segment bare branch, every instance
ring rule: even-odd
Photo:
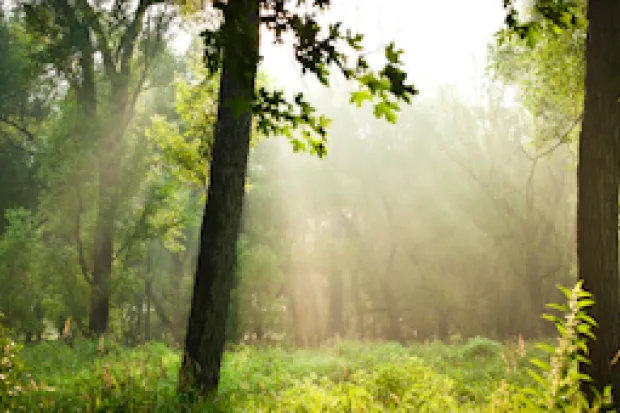
[[[140,32],[140,26],[142,25],[143,19],[149,7],[159,4],[163,4],[167,1],[161,0],[140,0],[131,22],[122,36],[115,54],[120,57],[119,62],[120,63],[119,68],[120,73],[128,73],[129,67],[129,61],[133,53],[135,46],[135,42]]]
[[[109,42],[109,38],[102,25],[94,9],[89,4],[87,0],[78,0],[77,4],[80,8],[80,10],[85,16],[90,27],[95,35],[98,48],[102,54],[105,71],[110,77],[115,71],[115,64]]]
[[[20,132],[24,135],[33,143],[37,140],[36,139],[35,135],[24,126],[17,123],[1,115],[0,116],[0,122],[10,126]]]
[[[559,147],[564,144],[568,142],[568,136],[583,119],[583,110],[580,115],[576,117],[569,127],[562,135],[558,137],[558,141],[553,145],[542,152],[538,154],[532,155],[528,154],[521,144],[521,149],[528,158],[532,160],[539,159],[545,157],[554,151]]]

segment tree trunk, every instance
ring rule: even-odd
[[[329,281],[330,289],[330,326],[329,330],[332,337],[336,337],[343,338],[345,330],[344,325],[343,311],[344,293],[344,287],[341,272],[332,265]]]
[[[110,236],[108,230],[110,226],[105,214],[105,210],[100,207],[97,220],[94,243],[93,276],[91,288],[89,323],[89,331],[96,335],[107,331],[109,307],[109,300],[105,300],[110,287],[108,274],[111,270],[111,261],[105,258],[112,255],[112,248]],[[82,79],[78,91],[78,104],[80,108],[80,117],[79,134],[84,137],[97,133],[98,126],[94,123],[97,118],[97,95],[94,64],[94,51],[92,47],[90,37],[86,29],[79,25],[79,30],[84,31],[83,35],[86,40],[82,48],[79,61],[82,74]],[[104,168],[99,164],[99,187],[100,205],[102,191],[106,190],[105,180],[106,174],[101,172]]]
[[[360,271],[356,269],[351,275],[351,289],[353,301],[353,307],[355,312],[358,337],[361,341],[365,339],[365,312],[364,303],[362,295],[361,284],[360,279],[361,275]]]
[[[583,124],[580,138],[578,180],[577,231],[578,238],[577,249],[579,276],[583,281],[585,289],[592,293],[596,302],[589,313],[599,324],[593,331],[597,338],[589,342],[590,365],[583,365],[584,372],[592,378],[592,386],[600,391],[607,385],[618,384],[618,367],[611,368],[611,361],[618,346],[616,322],[618,311],[618,138],[620,123],[620,107],[618,101],[620,89],[620,4],[617,0],[588,1],[589,26],[587,36],[585,94]],[[591,383],[583,382],[584,391],[592,398]],[[620,391],[614,391],[615,404],[620,406]]]
[[[100,165],[99,194],[100,199],[95,234],[95,244],[93,272],[93,282],[91,288],[90,306],[89,329],[91,334],[97,335],[106,333],[108,328],[109,319],[111,288],[111,279],[113,248],[113,232],[112,228],[114,224],[113,216],[109,208],[103,205],[104,201],[108,194],[108,187],[105,176],[104,168]]]
[[[223,56],[220,84],[218,116],[215,134],[207,201],[201,229],[201,243],[198,259],[183,360],[180,375],[180,391],[195,390],[203,395],[217,390],[221,362],[223,354],[231,288],[233,283],[237,241],[240,227],[250,142],[252,114],[249,107],[232,107],[235,103],[252,102],[258,61],[258,0],[230,0],[226,5],[223,32],[227,41]]]
[[[538,233],[539,229],[539,223],[537,219],[536,209],[534,197],[535,195],[534,180],[537,163],[533,163],[531,169],[527,182],[525,190],[525,218],[524,222],[525,226],[524,230],[525,248],[525,283],[529,298],[529,309],[522,321],[523,324],[521,333],[525,339],[534,339],[539,335],[539,331],[541,316],[544,310],[543,296],[542,293],[543,285],[541,275],[539,269],[539,248],[545,248],[545,245],[539,245]]]
[[[403,343],[403,337],[400,324],[400,312],[398,308],[398,304],[391,283],[393,272],[393,267],[396,251],[396,247],[392,246],[387,259],[386,267],[383,278],[378,280],[379,286],[385,301],[386,311],[388,324],[385,337],[388,340]]]
[[[152,296],[152,283],[153,279],[152,274],[152,255],[150,247],[147,251],[146,273],[145,276],[145,307],[144,328],[145,328],[144,332],[145,342],[151,341],[151,318]]]

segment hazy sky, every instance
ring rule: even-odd
[[[367,39],[367,48],[372,51],[394,39],[398,47],[405,50],[404,58],[411,78],[422,93],[430,93],[438,84],[454,83],[466,91],[471,90],[473,79],[484,70],[487,45],[493,34],[502,26],[504,15],[501,0],[338,0],[333,2],[330,19],[343,21],[345,25],[365,34]],[[263,48],[265,59],[264,67],[275,74],[277,79],[283,80],[289,77],[298,77],[289,51],[277,48],[265,41]]]
[[[424,95],[431,94],[439,84],[454,83],[467,94],[477,87],[472,84],[484,69],[487,44],[503,22],[504,14],[501,0],[334,0],[328,19],[343,21],[344,25],[366,34],[366,45],[369,50],[375,50],[395,39],[397,47],[405,50],[404,58],[411,79]],[[262,53],[265,58],[263,66],[281,86],[297,83],[300,76],[289,48],[272,45],[268,37],[263,35]],[[178,40],[179,48],[186,42],[182,39]]]

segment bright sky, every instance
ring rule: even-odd
[[[502,26],[504,13],[501,0],[340,0],[333,3],[330,19],[343,21],[344,25],[365,34],[368,50],[374,50],[395,39],[397,47],[404,49],[404,58],[410,78],[420,90],[422,94],[431,93],[440,84],[453,83],[465,92],[470,92],[475,86],[471,84],[484,71],[487,45],[496,31]],[[266,40],[262,50],[266,60],[264,66],[277,79],[291,78],[292,81],[299,76],[292,62],[291,53],[280,47],[273,46]]]
[[[392,40],[405,51],[404,58],[410,78],[423,95],[432,94],[439,85],[451,83],[467,94],[476,89],[475,80],[480,78],[486,63],[485,57],[488,43],[503,23],[504,13],[501,0],[334,0],[328,19],[343,21],[344,25],[366,35],[367,50],[376,50]],[[263,35],[262,52],[265,59],[263,67],[281,86],[298,84],[300,77],[298,69],[294,63],[292,53],[284,47],[272,45],[267,37]],[[184,42],[179,38],[179,44]]]

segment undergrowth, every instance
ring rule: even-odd
[[[374,412],[394,411],[411,412],[473,412],[598,411],[602,399],[590,407],[579,391],[579,383],[586,378],[579,374],[578,366],[583,360],[583,346],[594,322],[583,312],[593,301],[578,283],[572,290],[565,290],[568,304],[554,307],[564,314],[563,318],[546,316],[557,325],[559,336],[554,346],[526,344],[522,339],[514,343],[503,343],[477,336],[461,344],[445,344],[438,342],[422,345],[402,346],[394,343],[374,344],[355,342],[340,342],[329,348],[315,351],[238,346],[226,353],[221,377],[220,390],[216,397],[191,404],[177,394],[179,353],[157,342],[130,349],[104,342],[76,341],[72,348],[60,342],[50,342],[29,346],[21,350],[5,335],[0,335],[0,341],[4,354],[0,368],[0,402],[5,411],[120,412]]]

